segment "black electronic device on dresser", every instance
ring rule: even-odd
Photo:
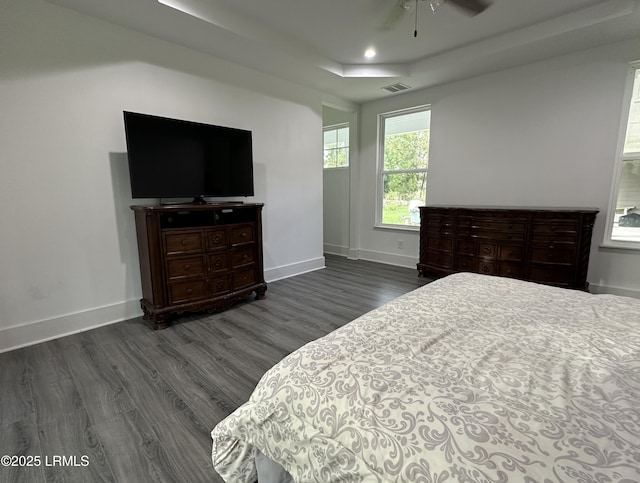
[[[446,206],[422,206],[420,210],[421,221],[420,232],[420,253],[417,267],[419,272],[441,275],[464,271],[509,277],[568,288],[588,290],[587,275],[593,226],[598,210],[587,208],[513,208]]]
[[[233,197],[254,195],[252,132],[247,130],[125,111],[124,121],[132,198],[192,198],[199,202],[204,202],[204,197]]]

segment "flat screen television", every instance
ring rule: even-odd
[[[205,197],[233,197],[254,195],[252,145],[252,131],[124,111],[124,120],[132,198],[193,198],[194,202],[203,203]]]

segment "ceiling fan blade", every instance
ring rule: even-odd
[[[407,3],[407,0],[397,0],[393,8],[390,12],[386,19],[381,26],[379,30],[390,30],[396,24],[399,19],[405,15],[408,11],[406,7]]]
[[[482,12],[488,8],[492,4],[485,0],[447,0],[451,3],[466,11],[472,15],[476,15]]]

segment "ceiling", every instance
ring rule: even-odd
[[[418,0],[418,13],[402,10],[396,0],[48,0],[54,3],[172,42],[207,53],[313,88],[342,99],[359,103],[393,95],[382,87],[401,82],[413,89],[428,87],[640,35],[640,0],[493,0],[489,8],[477,16],[471,16],[448,2],[432,14],[428,1]],[[372,59],[365,59],[364,50],[374,47],[378,54]],[[417,34],[414,38],[414,26],[417,18]]]

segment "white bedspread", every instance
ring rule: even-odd
[[[608,295],[595,295],[508,279],[472,274],[456,274],[439,280],[400,297],[291,354],[265,374],[249,400],[212,431],[214,468],[227,482],[255,482],[256,475],[251,453],[253,445],[282,466],[299,482],[363,481],[432,482],[640,482],[640,300]]]

